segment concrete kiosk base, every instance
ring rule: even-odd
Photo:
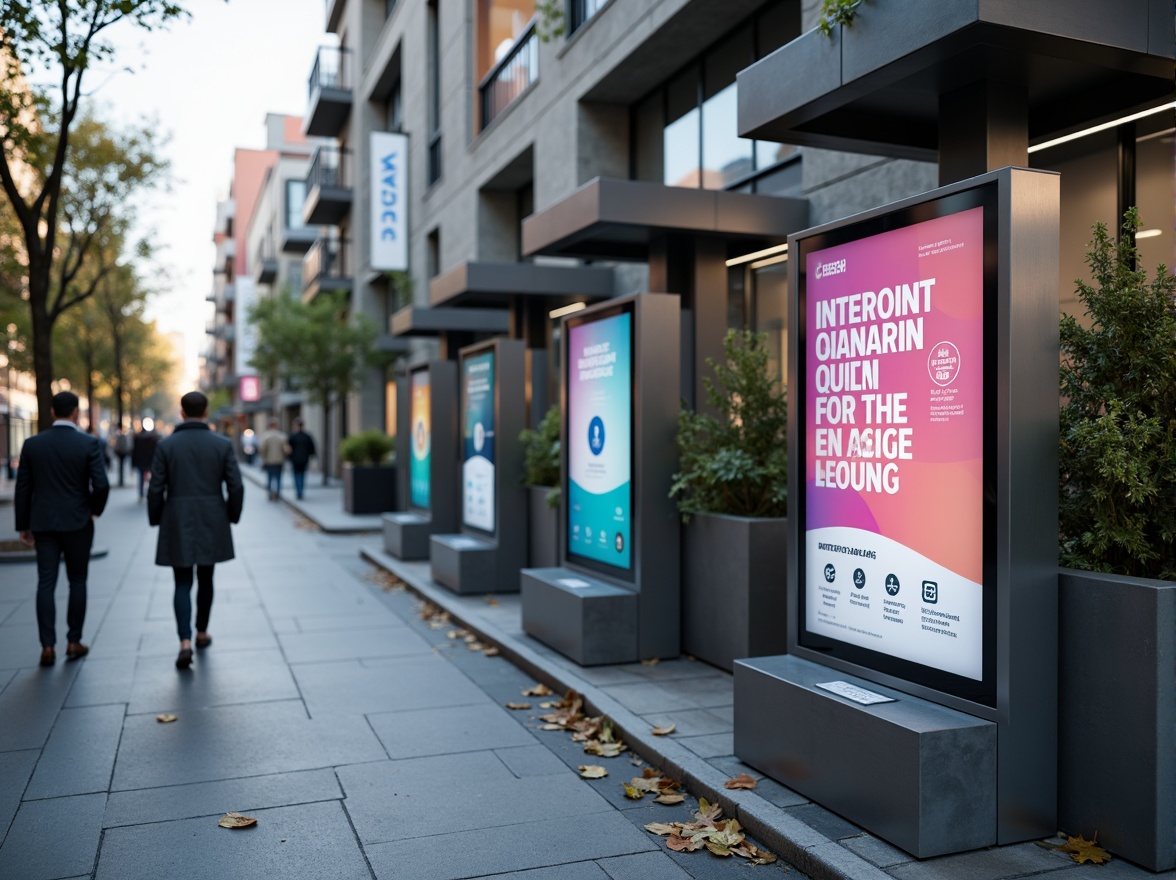
[[[520,574],[524,630],[582,666],[634,662],[639,659],[637,631],[638,604],[636,593],[566,568],[523,569]]]
[[[921,859],[996,844],[996,724],[788,655],[736,661],[735,668],[735,754],[743,761]],[[817,688],[815,684],[840,680],[896,701],[864,706]]]
[[[497,542],[463,534],[432,535],[429,555],[433,579],[453,591],[460,594],[503,592],[519,592],[518,566],[512,567],[508,574],[500,572],[500,549]]]
[[[411,512],[386,513],[383,518],[384,549],[391,555],[401,560],[419,560],[428,559],[430,554],[429,541],[433,531],[432,517]]]

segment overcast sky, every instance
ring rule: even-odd
[[[216,202],[228,194],[233,150],[237,147],[264,148],[264,118],[268,111],[302,116],[306,110],[307,82],[317,46],[335,39],[325,33],[325,1],[316,0],[189,0],[190,22],[172,24],[168,31],[144,32],[123,22],[105,31],[117,48],[117,73],[109,68],[89,70],[84,84],[99,115],[125,124],[150,122],[169,140],[164,150],[172,165],[172,191],[153,195],[141,222],[161,246],[159,257],[169,276],[169,290],[154,302],[151,313],[163,330],[184,332],[188,354],[187,370],[194,372],[196,355],[205,347],[204,327],[212,311],[204,297],[211,291],[214,250],[211,240]]]

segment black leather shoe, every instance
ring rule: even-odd
[[[194,641],[194,645],[197,650],[201,650],[206,648],[211,645],[212,641],[211,635],[204,635],[196,634]]]
[[[175,662],[176,668],[181,669],[187,669],[191,666],[193,658],[193,652],[191,648],[182,648]]]
[[[45,667],[49,667],[54,665],[56,660],[55,648],[50,646],[51,647],[43,647],[40,657],[40,666]]]
[[[67,660],[73,661],[86,656],[89,652],[89,647],[79,642],[77,643],[69,643],[66,650],[66,654]]]

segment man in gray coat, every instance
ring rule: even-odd
[[[176,668],[187,669],[192,663],[191,594],[194,569],[198,584],[195,647],[202,650],[213,641],[207,631],[213,596],[213,566],[235,557],[230,525],[238,522],[243,508],[244,489],[231,441],[210,431],[206,418],[208,399],[196,390],[181,397],[182,422],[169,437],[159,442],[152,465],[147,500],[150,525],[160,525],[155,564],[173,567],[175,582],[174,608],[180,641]]]

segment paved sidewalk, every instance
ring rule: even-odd
[[[530,713],[505,710],[534,679],[502,658],[475,652],[421,621],[413,594],[380,589],[358,551],[363,540],[304,528],[286,505],[266,503],[263,491],[248,486],[243,522],[235,531],[238,559],[217,568],[212,645],[187,673],[177,671],[170,571],[153,566],[155,536],[132,489],[115,490],[97,531],[111,554],[92,564],[85,638],[93,650],[85,660],[39,669],[31,565],[0,568],[0,877],[18,880],[208,878],[516,878],[526,880],[643,880],[747,876],[747,863],[701,853],[675,854],[642,827],[647,821],[688,821],[691,805],[663,806],[624,800],[619,783],[641,773],[628,754],[610,761],[589,757],[561,731],[539,731]],[[219,817],[230,810],[258,817],[257,828],[235,831],[217,827]],[[573,768],[582,763],[605,763],[612,775],[596,782],[581,780]],[[800,876],[782,863],[753,869],[762,877]],[[160,712],[178,715],[175,723],[158,723]],[[57,604],[64,617],[64,585]]]

